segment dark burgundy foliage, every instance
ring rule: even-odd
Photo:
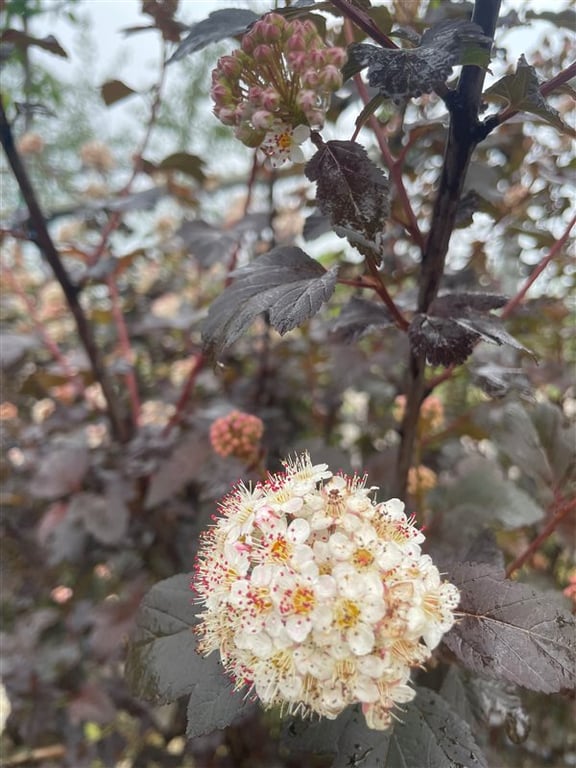
[[[369,159],[365,149],[357,143],[348,141],[329,141],[321,146],[305,168],[306,178],[316,182],[317,191],[316,200],[320,211],[330,218],[333,229],[339,236],[344,237],[361,252],[381,256],[381,240],[386,220],[389,214],[389,184],[384,172]]]
[[[386,49],[364,44],[354,44],[349,48],[352,67],[368,68],[368,81],[382,96],[396,100],[402,100],[428,93],[443,85],[451,73],[454,66],[461,63],[466,48],[473,44],[491,45],[491,40],[484,35],[481,27],[476,24],[459,20],[455,21],[446,20],[425,31],[417,47],[404,49]]]
[[[444,638],[444,642],[470,670],[534,690],[549,693],[573,689],[576,684],[576,620],[571,614],[561,609],[559,600],[549,594],[538,592],[529,586],[506,580],[501,569],[488,564],[464,562],[450,569],[450,578],[461,590],[460,611],[463,617]]]
[[[337,272],[336,267],[327,271],[298,247],[277,247],[247,266],[233,273],[234,282],[211,305],[208,317],[203,327],[203,335],[205,346],[218,352],[238,339],[250,325],[257,316],[265,312],[270,325],[282,335],[312,317],[331,296],[335,288]]]

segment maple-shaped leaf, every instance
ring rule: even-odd
[[[470,58],[472,48],[482,51],[479,58],[473,63],[487,65],[489,57],[488,51],[479,47],[490,45],[492,41],[483,34],[482,27],[472,22],[461,20],[444,20],[427,30],[422,37],[419,46],[409,49],[386,49],[362,43],[349,46],[350,62],[344,70],[345,74],[368,66],[368,81],[381,95],[398,101],[428,93],[444,84],[451,73],[454,66],[464,63]]]
[[[576,688],[576,618],[562,609],[550,593],[539,592],[528,585],[507,580],[500,568],[484,563],[464,562],[449,568],[448,578],[459,588],[461,595],[458,622],[442,640],[468,669],[536,691],[551,693]]]
[[[576,131],[562,120],[558,111],[551,106],[540,92],[540,85],[535,68],[528,64],[523,54],[522,54],[518,61],[515,74],[507,75],[500,79],[484,92],[482,98],[487,101],[494,101],[504,103],[507,107],[536,115],[563,132],[576,138]]]
[[[487,763],[468,725],[454,709],[439,695],[428,688],[420,687],[414,700],[403,706],[392,726],[384,732],[368,728],[358,706],[349,707],[334,720],[321,719],[316,721],[294,719],[288,723],[283,735],[283,743],[293,751],[336,753],[332,768],[347,768],[352,765],[364,768],[424,768],[486,768]]]
[[[369,159],[365,149],[353,141],[330,141],[321,144],[320,148],[305,166],[306,177],[317,184],[317,203],[321,212],[328,216],[337,235],[344,237],[362,253],[380,254],[382,235],[389,212],[389,182],[384,172]]]
[[[388,310],[381,304],[354,296],[342,309],[339,316],[331,327],[332,332],[338,340],[348,343],[355,341],[361,337],[369,330],[376,327],[388,327],[393,325],[394,321]]]
[[[318,312],[322,304],[328,300],[333,292],[336,284],[337,268],[333,267],[328,271],[298,247],[277,247],[247,266],[233,272],[234,281],[216,300],[211,306],[203,328],[203,335],[205,346],[220,351],[231,344],[244,332],[259,314],[266,312],[270,325],[282,335],[303,323]]]
[[[192,53],[201,50],[210,44],[231,37],[243,34],[251,24],[258,20],[259,15],[251,10],[235,8],[227,8],[211,12],[207,18],[191,26],[189,33],[180,44],[170,59],[169,63],[177,61]]]
[[[197,621],[198,606],[194,604],[190,583],[191,574],[181,574],[157,583],[145,596],[136,617],[136,628],[129,644],[126,667],[126,678],[134,694],[149,701],[167,703],[189,694],[187,736],[191,738],[225,727],[249,705],[244,695],[233,690],[233,684],[224,672],[217,653],[204,657],[197,652],[195,635],[193,629]]]
[[[412,348],[417,354],[424,353],[429,364],[446,366],[463,363],[472,352],[477,342],[482,341],[499,345],[508,345],[532,355],[532,353],[505,330],[499,318],[485,312],[503,306],[507,301],[506,297],[498,294],[490,294],[463,292],[439,296],[431,305],[427,314],[419,313],[413,317],[408,333]]]

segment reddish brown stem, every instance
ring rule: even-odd
[[[401,330],[407,332],[410,323],[404,318],[389,294],[385,285],[382,280],[382,277],[374,261],[370,258],[366,258],[366,262],[371,273],[374,278],[375,282],[374,288],[390,312],[394,320],[396,326]]]
[[[558,525],[567,515],[576,510],[576,498],[562,502],[554,502],[552,509],[553,515],[548,523],[537,537],[531,543],[524,552],[509,565],[506,571],[506,577],[510,578],[513,573],[522,567],[525,563],[539,548],[546,539],[551,535]]]
[[[195,358],[177,403],[175,412],[163,430],[162,435],[165,437],[170,433],[172,429],[180,423],[184,415],[185,409],[195,384],[198,375],[205,363],[205,359],[202,353],[198,353]]]
[[[118,336],[120,350],[125,363],[128,367],[127,371],[124,375],[124,379],[126,384],[130,401],[131,411],[134,428],[137,428],[140,422],[141,406],[138,386],[134,370],[134,357],[126,324],[122,310],[120,297],[115,277],[111,275],[107,277],[107,285],[111,300],[112,310]]]
[[[502,311],[501,317],[506,318],[515,310],[518,305],[524,298],[529,289],[548,265],[560,252],[568,240],[570,233],[576,222],[576,214],[568,224],[564,232],[557,242],[553,245],[549,252],[532,272],[522,287],[518,292],[505,306]]]
[[[382,47],[394,49],[398,47],[389,37],[382,32],[371,18],[360,8],[356,5],[352,5],[346,0],[331,0],[331,4],[340,11],[344,16],[355,24],[360,29],[376,42],[380,44]],[[352,39],[347,42],[353,42]]]

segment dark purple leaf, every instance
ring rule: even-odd
[[[576,618],[560,607],[558,602],[548,593],[538,592],[528,585],[506,580],[501,569],[488,564],[467,562],[451,567],[448,577],[461,591],[460,613],[462,617],[444,638],[445,643],[467,668],[487,676],[508,681],[532,690],[551,693],[574,688],[576,684]]]
[[[532,387],[528,378],[522,369],[518,368],[508,368],[497,363],[491,362],[475,368],[472,372],[473,379],[476,385],[480,387],[488,396],[495,398],[499,398],[504,397],[509,391],[517,391],[524,397],[528,399],[532,399]]]
[[[367,727],[363,716],[356,707],[350,707],[333,721],[321,720],[317,722],[293,720],[285,729],[283,741],[288,748],[297,751],[337,753],[332,768],[347,768],[352,765],[364,768],[449,768],[485,768],[487,763],[478,746],[467,723],[460,718],[438,694],[426,688],[418,688],[416,699],[402,707],[402,711],[398,713],[398,720],[388,731],[376,731]]]
[[[516,72],[511,75],[507,75],[500,79],[484,92],[483,96],[486,100],[500,102],[513,109],[534,114],[538,116],[559,130],[571,136],[576,138],[576,131],[562,120],[560,113],[549,104],[540,91],[540,85],[535,69],[527,63],[523,54],[518,60]]]
[[[533,353],[505,331],[499,318],[490,314],[481,314],[492,309],[502,307],[506,302],[506,297],[498,294],[489,294],[465,292],[448,294],[439,297],[430,305],[429,314],[415,314],[409,329],[409,336],[412,347],[416,353],[424,353],[428,362],[433,365],[455,365],[463,363],[472,352],[476,343],[480,340],[499,345],[507,345],[526,352],[533,356]]]
[[[167,191],[164,186],[150,188],[150,189],[124,196],[118,197],[103,203],[103,207],[115,212],[124,212],[138,210],[153,210],[160,199],[166,195]]]
[[[232,234],[199,219],[192,221],[185,221],[176,232],[177,237],[181,238],[190,253],[198,262],[201,266],[207,268],[220,261],[228,259],[233,249],[237,244],[237,238]]]
[[[454,66],[463,63],[464,57],[472,47],[476,48],[480,44],[491,44],[490,39],[484,36],[481,27],[474,23],[461,20],[454,21],[445,20],[427,30],[422,37],[419,46],[411,49],[386,49],[362,43],[352,45],[349,49],[352,67],[368,67],[368,80],[370,85],[376,88],[381,95],[396,100],[402,100],[428,93],[443,84],[450,75]],[[483,57],[485,64],[489,60],[486,52]]]
[[[458,293],[450,293],[438,296],[431,304],[429,310],[430,314],[439,317],[449,318],[454,317],[460,317],[467,314],[469,310],[475,310],[480,312],[484,312],[502,307],[508,302],[508,297],[500,294],[494,294],[470,292],[460,292]]]
[[[339,316],[332,325],[331,329],[336,338],[347,343],[355,341],[368,331],[376,327],[382,328],[392,326],[394,321],[386,308],[380,304],[364,299],[353,297],[342,309]]]
[[[53,446],[41,460],[30,486],[30,492],[35,498],[46,499],[55,499],[66,495],[74,491],[78,490],[89,467],[90,457],[87,445],[77,440],[72,440],[61,446]]]
[[[135,91],[120,80],[114,79],[115,80],[106,81],[100,88],[101,96],[107,107],[136,93]]]
[[[227,726],[237,714],[248,706],[242,694],[233,691],[232,683],[224,673],[217,653],[205,657],[197,653],[195,636],[193,631],[198,610],[194,603],[190,586],[191,574],[180,574],[156,584],[143,599],[136,620],[136,629],[128,650],[126,677],[135,695],[156,702],[170,702],[189,693],[187,734],[190,738]]]
[[[459,317],[454,319],[458,325],[466,330],[477,333],[481,340],[501,346],[506,345],[525,352],[535,359],[534,353],[523,345],[506,331],[502,326],[502,321],[498,318],[492,315],[481,315],[477,313],[470,312],[466,317]]]
[[[43,38],[36,38],[20,30],[10,29],[6,29],[0,35],[0,44],[6,45],[10,44],[24,50],[32,46],[38,47],[60,57],[67,58],[67,54],[53,35],[49,35]]]
[[[193,481],[201,478],[204,465],[211,454],[209,442],[206,436],[195,431],[184,435],[180,442],[167,457],[163,460],[158,469],[151,477],[145,502],[145,509],[150,509],[173,498],[187,485]]]
[[[307,178],[317,183],[317,203],[321,212],[329,217],[337,235],[348,238],[351,244],[363,253],[367,250],[371,253],[381,254],[381,241],[389,211],[389,184],[384,172],[369,159],[365,149],[357,143],[349,141],[329,141],[322,146],[307,164],[305,170]]]
[[[177,61],[192,53],[199,51],[208,45],[226,38],[243,34],[251,24],[259,18],[259,14],[247,9],[228,8],[211,12],[208,18],[192,26],[189,33],[184,39],[171,57],[170,62]]]
[[[259,314],[266,312],[271,325],[282,335],[300,325],[315,314],[333,293],[336,281],[336,268],[327,271],[298,247],[277,247],[251,264],[236,271],[234,283],[223,292],[212,305],[203,328],[204,344],[218,351],[231,344],[244,332]]]
[[[408,333],[411,346],[415,354],[424,354],[428,363],[435,366],[441,365],[446,367],[463,363],[472,352],[476,343],[480,337],[478,333],[459,326],[455,320],[448,318],[440,318],[423,314],[416,314],[412,320]]]
[[[329,217],[320,213],[314,213],[306,218],[303,229],[303,236],[305,241],[309,242],[327,233],[332,231],[332,228]]]

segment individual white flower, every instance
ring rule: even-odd
[[[220,516],[202,537],[193,584],[203,608],[197,629],[199,651],[206,654],[218,649],[225,668],[239,689],[247,685],[266,707],[279,706],[282,711],[335,718],[346,706],[360,701],[368,726],[382,730],[390,726],[393,708],[415,696],[409,682],[411,668],[423,666],[444,633],[452,627],[459,596],[457,588],[443,580],[429,556],[421,554],[420,545],[424,537],[405,513],[402,501],[395,499],[377,505],[363,476],[332,475],[326,464],[314,465],[306,453],[284,462],[284,471],[270,476],[252,490],[239,484],[220,505]]]
[[[289,161],[296,163],[305,163],[305,156],[300,146],[310,137],[310,130],[308,126],[300,125],[295,127],[281,122],[276,122],[271,127],[260,146],[260,148],[267,157],[270,164],[274,169]]]

